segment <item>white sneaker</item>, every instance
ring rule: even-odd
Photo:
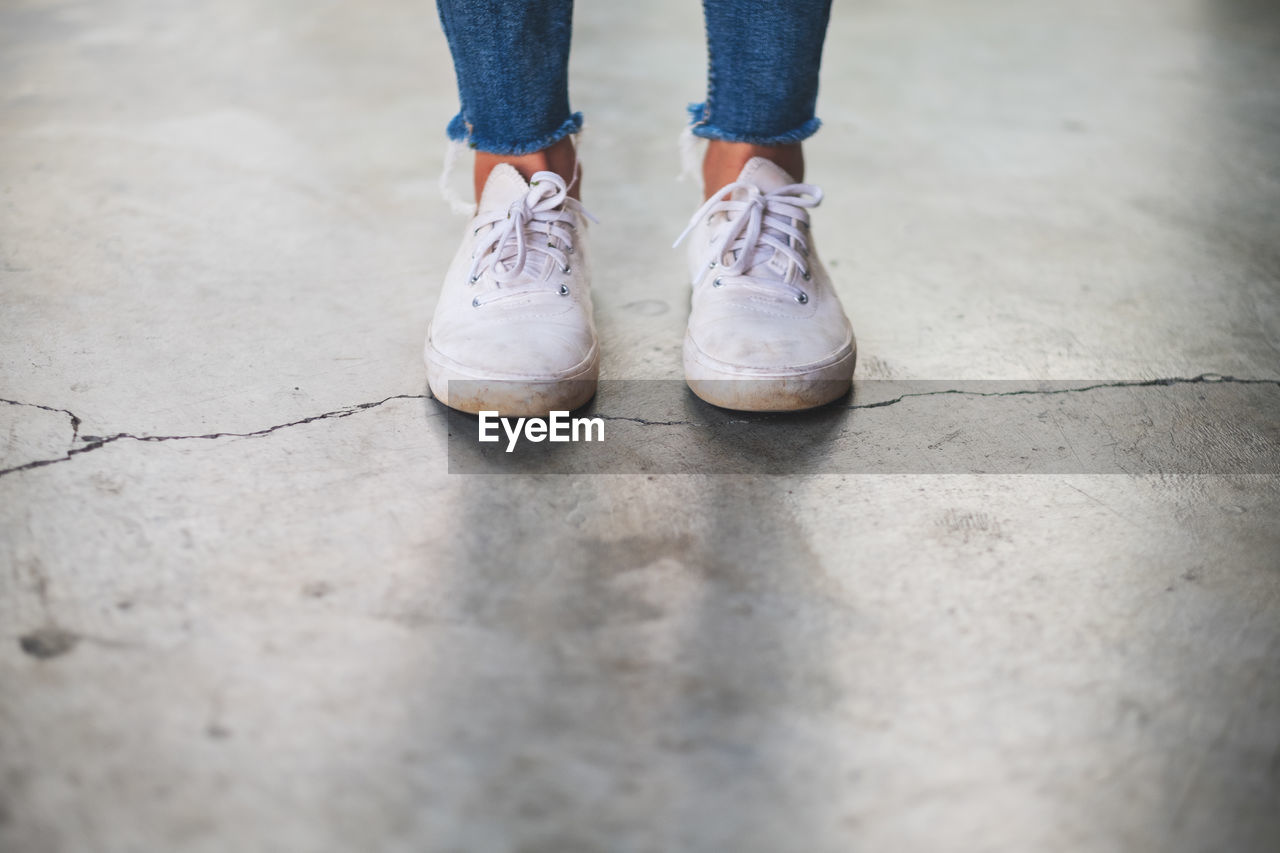
[[[587,214],[578,201],[568,197],[565,182],[559,175],[546,171],[536,173],[529,184],[507,163],[493,169],[460,247],[446,275],[428,333],[424,352],[431,392],[445,405],[467,412],[494,410],[504,415],[543,416],[553,410],[572,410],[586,403],[595,392],[599,363],[599,350],[589,286],[589,267],[583,239]]]
[[[857,349],[853,333],[828,276],[815,251],[809,229],[809,208],[819,205],[823,194],[816,186],[796,183],[784,170],[765,158],[752,158],[736,180],[713,194],[697,211],[677,243],[689,236],[689,261],[693,286],[691,311],[683,351],[686,380],[695,394],[713,405],[744,411],[791,411],[815,407],[839,398],[850,389]]]

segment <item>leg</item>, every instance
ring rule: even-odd
[[[511,164],[527,179],[540,170],[555,171],[570,182],[574,167],[573,147],[567,137],[581,128],[582,116],[569,110],[567,69],[572,23],[572,0],[438,0],[437,5],[457,76],[461,110],[448,126],[449,138],[466,142],[476,151],[475,180],[477,198],[492,169],[503,161]]]
[[[570,113],[566,81],[573,0],[437,0],[457,74],[461,111],[448,127],[449,136],[475,149],[476,208],[444,278],[424,348],[428,385],[439,402],[463,411],[525,416],[578,408],[594,394],[599,367],[599,347],[592,314],[585,212],[576,197],[574,148],[569,136],[581,127],[581,114]]]
[[[704,0],[710,60],[707,101],[691,107],[694,135],[710,139],[704,164],[704,201],[686,228],[692,300],[683,354],[687,382],[696,395],[717,406],[749,411],[791,411],[822,405],[848,393],[857,355],[852,329],[816,249],[810,227],[810,212],[823,199],[820,188],[802,182],[804,166],[801,142],[819,128],[814,114],[822,49],[831,0]]]
[[[796,180],[803,180],[804,162],[800,142],[816,131],[820,123],[814,115],[822,51],[830,12],[830,0],[760,0],[754,3],[737,0],[704,0],[709,56],[708,100],[690,108],[695,121],[693,133],[710,140],[704,163],[704,188],[707,196],[736,178],[751,157],[763,157],[777,163]]]
[[[567,135],[543,150],[521,155],[500,154],[476,150],[474,173],[475,196],[478,200],[492,170],[500,163],[509,163],[528,181],[539,171],[551,171],[561,175],[569,186],[569,196],[580,200],[581,166],[577,167],[577,173],[575,181],[576,150]]]
[[[736,179],[748,161],[755,157],[762,157],[776,163],[797,181],[804,181],[804,161],[802,145],[798,142],[781,145],[768,145],[712,139],[708,144],[703,163],[704,198],[709,198],[715,191]]]

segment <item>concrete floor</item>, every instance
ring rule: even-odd
[[[444,123],[456,108],[450,64],[429,2],[216,2],[12,0],[0,10],[0,261],[3,265],[0,415],[0,849],[7,851],[1051,851],[1273,851],[1280,848],[1280,477],[1275,466],[1280,381],[1280,358],[1280,7],[1262,0],[871,0],[835,4],[809,176],[829,192],[814,226],[860,336],[859,389],[833,429],[797,419],[798,445],[846,462],[779,473],[450,475],[445,416],[427,395],[419,350],[437,284],[462,226],[437,196]],[[586,202],[596,215],[597,310],[609,379],[677,379],[686,299],[679,253],[666,251],[696,201],[696,189],[673,181],[682,103],[699,98],[704,62],[697,3],[583,3],[578,10],[573,99],[588,114]],[[848,453],[910,441],[964,448],[1012,418],[1054,414],[1041,380],[1083,386],[1220,374],[1210,443],[1239,464],[1110,469],[1068,465],[1037,474],[981,473],[982,465],[859,467]],[[1138,408],[1106,408],[1103,389],[1073,391],[1076,439],[1114,447],[1152,429],[1140,412],[1200,385],[1147,383]],[[881,379],[949,384],[1000,379],[1030,392],[1018,396],[928,395],[870,409]],[[630,422],[627,440],[679,456],[699,427]],[[746,422],[723,445],[725,455],[778,423]]]

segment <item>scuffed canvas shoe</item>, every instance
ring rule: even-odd
[[[564,180],[554,172],[537,172],[528,184],[512,166],[501,163],[492,171],[460,247],[446,275],[424,346],[429,388],[440,401],[453,408],[474,413],[487,409],[514,416],[546,416],[551,410],[572,410],[586,403],[595,392],[599,363],[599,350],[589,286],[589,267],[583,240],[587,215],[578,201],[568,197]]]
[[[796,183],[784,170],[765,158],[752,158],[736,180],[713,194],[698,210],[676,244],[687,237],[692,286],[692,306],[682,353],[686,378],[693,392],[711,404],[741,411],[795,411],[819,406],[837,399],[850,389],[857,350],[853,333],[828,276],[815,251],[809,229],[809,209],[820,204],[822,193],[816,186]]]

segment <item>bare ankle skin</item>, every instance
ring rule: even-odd
[[[569,187],[569,196],[580,200],[581,169],[578,170],[578,182],[573,181],[576,155],[572,139],[565,137],[546,149],[523,155],[507,155],[476,151],[474,173],[474,185],[475,197],[478,201],[491,171],[500,163],[509,163],[528,181],[538,171],[552,171],[562,176]]]
[[[720,188],[734,181],[748,161],[754,157],[762,157],[772,161],[782,168],[798,182],[804,180],[804,157],[801,143],[772,146],[768,146],[718,140],[710,140],[706,152],[703,165],[704,197],[709,198]]]

